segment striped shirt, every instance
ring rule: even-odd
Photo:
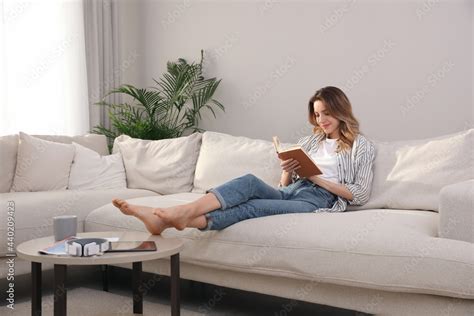
[[[372,185],[373,175],[373,165],[376,153],[374,143],[359,133],[356,137],[351,150],[337,153],[338,168],[338,180],[340,184],[344,184],[348,190],[352,193],[354,199],[348,200],[339,196],[334,205],[330,208],[318,208],[312,212],[341,212],[345,211],[348,205],[364,205],[369,199]],[[325,139],[325,134],[313,134],[299,139],[298,142],[306,152],[315,151],[318,149],[321,140]],[[294,183],[299,177],[294,171],[291,177]]]

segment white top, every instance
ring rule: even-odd
[[[339,175],[339,183],[344,185],[353,195],[353,200],[347,200],[339,195],[337,200],[332,207],[315,209],[313,212],[343,212],[347,210],[348,205],[363,205],[367,203],[369,199],[374,175],[374,163],[376,154],[376,150],[374,142],[370,140],[360,133],[355,138],[352,148],[347,151],[341,151],[336,154],[338,161]],[[297,143],[308,153],[313,149],[318,149],[326,137],[325,133],[314,133],[308,136],[304,136],[299,139]],[[292,172],[292,182],[297,181],[299,177],[296,172]]]
[[[338,178],[338,173],[337,168],[338,166],[337,155],[335,151],[337,146],[337,139],[330,139],[326,138],[321,142],[321,146],[315,151],[311,151],[310,154],[311,157],[323,173],[323,174],[317,176],[332,182],[339,183]]]

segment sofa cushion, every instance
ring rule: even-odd
[[[126,135],[121,135],[115,139],[113,153],[120,151],[122,155],[127,177],[127,188],[147,189],[162,194],[168,194],[191,191],[193,182],[195,168],[198,157],[202,134],[200,133],[193,133],[192,135],[169,139],[157,140],[153,141],[132,138]]]
[[[6,135],[6,136],[0,136],[0,193],[8,192],[10,191],[15,173],[17,155],[18,139],[18,135]]]
[[[78,215],[78,232],[83,232],[83,222],[88,213],[100,206],[110,203],[114,197],[126,198],[144,196],[156,195],[156,193],[145,190],[121,189],[119,190],[71,190],[39,192],[24,192],[6,193],[0,194],[0,205],[2,205],[2,209],[0,213],[0,221],[2,224],[0,228],[0,255],[3,256],[7,251],[7,244],[6,240],[7,236],[7,222],[8,210],[11,211],[15,226],[15,244],[17,245],[24,241],[36,238],[52,235],[53,231],[52,225],[53,223],[52,217],[60,215]],[[12,208],[7,207],[12,204]]]
[[[68,181],[75,150],[73,145],[53,142],[40,139],[21,132],[20,133],[20,142],[18,148],[17,161],[17,165],[11,191],[15,192],[36,191],[42,191],[63,190],[67,189]]]
[[[182,231],[168,229],[163,232],[163,236],[184,238],[185,246],[180,256],[182,261],[208,267],[301,279],[313,279],[327,283],[393,291],[431,294],[474,299],[474,293],[471,285],[474,280],[473,243],[437,238],[438,213],[427,211],[393,210],[374,209],[354,212],[285,214],[245,220],[220,231],[203,232],[189,228]],[[145,230],[143,224],[135,218],[118,212],[109,204],[92,211],[85,220],[85,231]],[[190,202],[202,196],[196,192],[171,195],[130,199],[130,203],[159,207],[163,207]]]
[[[364,206],[348,206],[347,210],[355,210],[379,208],[402,209],[439,210],[439,195],[442,187],[474,178],[474,173],[474,128],[460,132],[428,139],[388,142],[374,141],[377,153],[374,164],[374,176],[371,195],[369,200]]]
[[[277,187],[280,180],[282,170],[272,142],[268,141],[234,136],[222,133],[206,131],[203,135],[201,148],[196,166],[193,192],[198,193],[203,193],[207,190],[232,179],[243,175],[247,173],[251,173],[258,177],[268,184]],[[282,144],[282,148],[286,148],[289,144]]]
[[[16,166],[18,145],[18,135],[8,135],[6,136],[0,136],[0,166],[3,166],[0,169],[0,193],[9,192],[12,186]],[[73,136],[45,135],[33,135],[34,137],[55,142],[62,143],[71,144],[73,141],[97,152],[102,155],[106,155],[109,153],[105,135],[90,134],[85,135]]]
[[[59,143],[70,144],[73,142],[75,142],[100,154],[101,155],[108,155],[109,151],[107,143],[107,139],[105,135],[93,134],[87,134],[83,135],[72,136],[54,135],[31,135],[41,139]]]
[[[81,145],[73,142],[75,149],[74,159],[71,168],[68,185],[68,189],[79,190],[110,189],[122,189],[126,188],[126,176],[121,154],[119,153],[102,156],[96,152]]]
[[[465,241],[472,243],[474,243],[474,179],[446,186],[441,189],[440,194],[440,207],[439,211],[440,217],[438,228],[439,237]]]

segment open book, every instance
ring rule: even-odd
[[[297,145],[284,149],[281,148],[280,142],[277,136],[273,136],[273,142],[274,146],[279,158],[282,160],[287,160],[292,158],[298,161],[300,165],[300,168],[294,171],[302,178],[322,174],[321,170],[317,166],[316,164],[307,153],[303,150],[301,146]]]

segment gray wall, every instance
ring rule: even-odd
[[[148,87],[166,70],[166,61],[182,58],[199,61],[201,47],[205,50],[207,59],[205,74],[223,79],[216,96],[226,107],[226,112],[218,111],[216,120],[208,111],[200,126],[205,129],[237,135],[270,140],[272,135],[279,135],[282,141],[291,142],[312,132],[307,120],[307,100],[320,87],[332,84],[343,89],[351,101],[363,133],[375,140],[399,140],[432,137],[455,132],[472,127],[474,122],[473,103],[474,8],[471,1],[363,1],[236,1],[199,1],[195,0],[167,1],[120,1],[121,38],[121,59],[131,61],[123,67],[122,82]]]

